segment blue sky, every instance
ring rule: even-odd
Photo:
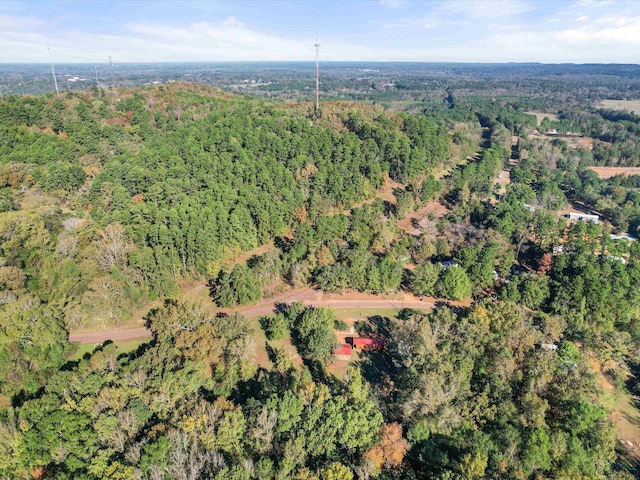
[[[36,1],[0,0],[0,62],[49,62],[48,43],[56,63],[82,62],[103,64],[110,54],[115,62],[198,61],[313,60],[316,30],[321,41],[321,58],[325,60],[400,61],[504,62],[640,63],[640,1],[577,0],[569,1],[537,0],[369,0],[341,1],[325,0],[303,1],[214,0],[206,1]]]

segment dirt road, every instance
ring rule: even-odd
[[[149,338],[151,335],[150,331],[144,327],[134,328],[116,328],[88,333],[70,333],[69,338],[69,342],[77,342],[83,344],[88,344],[101,343],[107,340],[124,340],[140,338]]]
[[[387,295],[373,295],[351,292],[343,295],[335,294],[325,294],[320,291],[307,288],[308,289],[295,290],[281,296],[267,300],[263,304],[236,309],[220,309],[221,312],[232,313],[236,311],[248,318],[255,318],[273,313],[276,303],[291,303],[299,300],[307,306],[342,308],[384,309],[393,308],[399,309],[404,308],[410,308],[428,311],[434,308],[436,302],[442,300],[426,297],[421,300],[412,294],[385,296]],[[132,328],[123,326],[105,330],[89,332],[76,331],[69,334],[69,341],[87,344],[94,344],[103,342],[107,340],[122,340],[151,337],[151,332],[144,327]],[[461,306],[468,305],[468,302],[447,302],[453,305]]]

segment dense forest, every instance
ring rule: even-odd
[[[318,112],[310,104],[253,98],[190,83],[173,83],[146,88],[93,90],[35,97],[4,95],[0,107],[0,477],[15,479],[332,479],[633,478],[634,458],[620,446],[612,416],[615,395],[638,394],[635,370],[640,354],[640,245],[634,239],[640,220],[638,177],[599,178],[588,166],[607,162],[597,151],[571,147],[563,134],[576,131],[622,150],[636,140],[638,116],[595,109],[563,112],[539,126],[526,97],[508,101],[465,94],[461,82],[440,101],[424,100],[416,113],[390,111],[364,103],[324,102]],[[357,292],[377,298],[397,294],[433,299],[433,308],[383,310],[355,323],[358,335],[376,340],[378,348],[364,348],[338,373],[335,350],[347,327],[343,314],[332,308],[282,302],[255,323],[239,309],[298,288],[337,294]],[[139,309],[153,337],[127,353],[109,341],[79,356],[68,332],[125,325]],[[184,283],[205,280],[217,315],[184,297]],[[567,220],[566,212],[577,207],[599,214],[599,224]],[[562,138],[532,134],[542,128],[564,129]],[[269,361],[259,362],[255,351],[264,349]],[[237,261],[243,252],[255,252],[245,261]]]

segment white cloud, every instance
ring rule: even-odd
[[[110,55],[116,60],[122,62],[157,61],[184,61],[283,60],[311,58],[312,52],[307,45],[298,41],[260,33],[249,29],[231,17],[221,22],[201,22],[182,25],[147,23],[135,23],[124,26],[123,30],[115,34],[76,31],[53,34],[48,39],[57,62],[92,61],[104,60]],[[0,53],[0,62],[47,62],[46,46],[47,40],[42,34],[35,32],[11,32],[0,30],[0,44],[4,45]]]
[[[529,1],[523,0],[512,0],[508,1],[500,0],[462,0],[458,1],[446,1],[441,3],[434,11],[435,15],[443,17],[456,18],[463,17],[467,19],[482,20],[517,16],[531,11],[533,7]]]
[[[573,45],[590,45],[594,47],[613,43],[622,44],[626,44],[633,47],[637,50],[640,45],[640,17],[607,17],[597,22],[594,22],[578,28],[570,29],[558,32],[555,36],[558,40],[565,41]]]
[[[13,32],[24,30],[31,30],[41,26],[45,23],[40,20],[32,17],[24,17],[16,16],[12,15],[0,14],[0,31],[4,31]]]
[[[328,28],[323,39],[320,55],[322,60],[398,61],[452,61],[631,62],[637,62],[640,57],[640,3],[625,3],[625,8],[603,9],[598,2],[586,2],[583,10],[559,9],[532,9],[534,4],[522,1],[500,1],[486,2],[462,0],[433,3],[427,15],[406,16],[375,24],[379,29],[394,28],[392,36],[385,32],[349,34],[350,41],[342,41],[338,33]],[[274,34],[251,26],[249,21],[226,12],[215,21],[180,22],[176,21],[128,23],[109,33],[84,30],[79,27],[69,31],[62,28],[49,29],[44,21],[29,16],[19,17],[0,14],[0,62],[48,62],[47,42],[56,62],[105,62],[109,55],[117,62],[200,61],[269,61],[314,60],[314,31],[300,34],[288,33]]]
[[[479,26],[496,19],[513,18],[528,12],[533,8],[531,2],[524,0],[442,0],[436,3],[428,14],[415,17],[406,17],[393,19],[385,22],[377,22],[378,26],[383,29],[419,27],[425,29],[432,29],[446,27],[467,27],[475,25]]]
[[[581,8],[599,8],[610,5],[616,3],[612,0],[577,0],[573,5],[574,7]]]
[[[404,0],[378,0],[378,3],[383,6],[389,8],[394,9],[398,9],[406,5],[408,1]]]
[[[222,22],[222,25],[232,27],[243,27],[244,25],[243,23],[238,21],[235,16],[231,16]]]

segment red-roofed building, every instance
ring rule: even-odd
[[[333,355],[338,356],[350,356],[351,354],[352,347],[348,344],[341,344],[333,351]]]
[[[385,340],[381,338],[353,337],[355,338],[346,339],[348,343],[350,339],[353,346],[353,348],[361,347],[363,348],[376,349],[384,347],[385,343]]]

